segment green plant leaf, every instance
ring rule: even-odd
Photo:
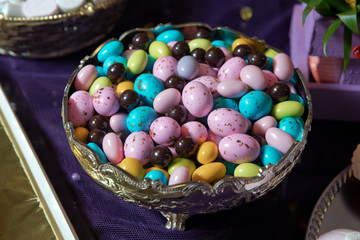
[[[336,18],[329,26],[326,31],[324,35],[323,42],[323,48],[324,54],[326,57],[326,47],[328,42],[330,38],[340,25],[341,24],[341,20],[338,18]]]
[[[331,7],[328,2],[324,1],[321,1],[321,3],[317,5],[317,7],[315,9],[320,15],[325,16],[334,16],[335,14],[335,13]]]
[[[343,12],[350,11],[348,10],[352,9],[349,4],[348,4],[343,0],[326,0],[332,7],[340,13]]]
[[[345,72],[347,65],[350,59],[351,48],[352,42],[352,32],[349,28],[345,26],[344,29],[344,62],[343,71]]]
[[[337,15],[346,26],[353,32],[360,35],[357,22],[357,10],[356,8],[352,8],[351,10],[341,13],[337,14]]]
[[[310,0],[305,8],[303,12],[303,16],[302,23],[304,25],[306,19],[309,13],[319,5],[322,1],[323,0]]]

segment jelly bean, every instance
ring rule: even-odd
[[[168,181],[170,177],[169,173],[165,170],[165,169],[157,167],[151,167],[144,170],[144,175],[146,175],[151,171],[156,170],[161,171],[166,177]]]
[[[225,62],[220,68],[218,72],[217,77],[220,80],[218,81],[231,80],[240,80],[240,74],[242,69],[247,65],[244,59],[239,57],[232,57],[232,58]]]
[[[199,147],[196,158],[197,158],[197,161],[202,164],[207,164],[213,162],[218,156],[218,149],[217,145],[213,142],[209,141],[202,143]]]
[[[282,157],[282,155],[278,150],[273,147],[269,145],[265,145],[261,147],[261,149],[259,157],[263,165],[266,166],[269,164],[273,164],[274,165],[278,162],[279,162]]]
[[[155,147],[154,147],[151,153],[150,160],[150,161],[154,166],[159,168],[163,168],[167,167],[172,160],[173,159],[173,155],[171,150],[167,147],[165,146],[159,145]]]
[[[247,85],[243,82],[240,80],[227,80],[219,83],[217,87],[217,91],[221,96],[229,98],[239,98],[246,94],[248,89]]]
[[[280,81],[287,82],[293,77],[294,71],[294,66],[290,58],[287,54],[283,53],[279,53],[274,57],[273,62],[273,71],[274,73]]]
[[[112,87],[112,83],[110,79],[107,77],[99,77],[93,82],[89,90],[90,95],[93,96],[98,89],[105,87]]]
[[[199,68],[197,60],[194,57],[190,56],[183,56],[179,61],[177,65],[177,74],[187,80],[191,80],[195,78],[199,73]]]
[[[290,93],[288,99],[286,100],[291,101],[296,101],[301,103],[304,107],[305,109],[306,103],[303,98],[299,95],[298,94]]]
[[[93,82],[95,81],[98,75],[98,73],[96,67],[93,65],[89,64],[89,65],[84,66],[77,74],[74,81],[74,86],[76,90],[83,90],[88,91]]]
[[[182,100],[183,104],[189,112],[191,114],[196,117],[203,117],[207,115],[212,109],[213,105],[213,100],[211,92],[208,89],[205,85],[199,82],[190,81],[184,88],[182,94]]]
[[[153,102],[155,98],[159,93],[165,89],[163,83],[152,74],[150,73],[143,73],[136,78],[134,85],[134,89],[138,94],[140,99],[144,104],[149,106],[153,106]]]
[[[219,108],[217,109],[212,111],[209,115],[207,121],[209,127],[215,134],[223,137],[236,133],[244,133],[248,130],[248,125],[247,121],[243,115],[236,111],[231,109],[225,108]]]
[[[150,136],[145,132],[141,131],[137,131],[130,134],[127,138],[124,144],[124,154],[126,158],[134,158],[136,159],[143,165],[147,164],[150,160],[152,149],[154,148],[154,144]]]
[[[281,154],[285,154],[288,151],[295,141],[293,137],[291,135],[280,129],[275,127],[268,129],[265,135],[265,138],[268,144],[278,150]]]
[[[205,126],[199,122],[195,121],[189,121],[187,122],[181,126],[181,136],[189,136],[194,142],[194,143],[199,145],[205,142],[207,138],[207,130]]]
[[[97,74],[98,74],[97,77],[102,77],[107,75],[104,73],[103,67],[99,66],[96,66]]]
[[[121,41],[115,40],[107,43],[101,48],[97,55],[97,60],[98,58],[99,62],[104,62],[106,58],[110,57],[111,56],[118,56],[122,54],[124,47]]]
[[[142,180],[144,176],[144,170],[142,165],[137,159],[128,157],[126,158],[124,158],[118,165],[120,168],[124,170],[128,173],[135,178]]]
[[[166,44],[172,41],[184,41],[184,37],[183,33],[178,30],[172,29],[173,30],[168,30],[161,33],[156,37],[156,41],[160,41],[166,43]]]
[[[132,54],[128,60],[127,65],[128,69],[131,74],[135,74],[135,75],[139,74],[144,71],[145,68],[147,63],[148,59],[147,53],[143,50],[139,49],[140,50],[137,50]]]
[[[116,90],[116,91],[118,94],[119,95],[126,90],[131,89],[129,90],[134,90],[134,82],[126,80],[126,81],[121,82],[117,85]]]
[[[252,137],[246,134],[237,133],[231,134],[223,138],[219,143],[219,152],[224,160],[237,164],[245,162],[250,162],[254,160],[259,156],[260,152],[260,146],[258,142]]]
[[[81,126],[85,126],[87,122],[94,114],[94,110],[93,103],[91,95],[87,92],[82,90],[74,92],[69,98],[67,107],[68,113],[68,118],[71,123],[76,127]]]
[[[163,185],[167,185],[168,181],[165,174],[162,171],[158,170],[153,170],[149,172],[145,175],[144,179],[145,178],[148,178],[152,180],[153,181],[160,180],[160,181]]]
[[[240,38],[234,40],[232,44],[232,48],[231,46],[233,53],[234,51],[234,49],[239,45],[247,45],[252,49],[254,48],[252,42],[248,39],[244,37],[240,37]]]
[[[155,41],[151,43],[149,47],[149,53],[155,60],[163,56],[171,56],[171,51],[167,45],[166,43],[159,41]]]
[[[169,179],[168,185],[174,185],[184,183],[190,181],[191,179],[190,173],[187,167],[183,166],[179,166],[174,170]]]
[[[190,160],[186,158],[176,158],[169,164],[168,168],[168,172],[170,176],[171,176],[175,169],[181,166],[184,166],[188,168],[190,175],[195,171],[196,167],[193,161]]]
[[[304,110],[304,106],[300,103],[296,101],[283,101],[273,106],[272,112],[271,114],[278,120],[280,120],[286,117],[294,117],[294,118],[303,116]]]
[[[130,132],[142,131],[146,131],[147,133],[150,129],[150,126],[153,121],[158,117],[158,115],[154,109],[150,107],[146,106],[141,106],[132,110],[129,114],[126,121],[127,121],[127,128],[128,128]]]
[[[102,144],[102,146],[104,153],[109,161],[115,164],[119,163],[122,159],[123,161],[123,146],[122,142],[119,137],[115,133],[111,132],[109,133],[107,133],[103,139]]]
[[[173,119],[169,117],[163,116],[165,117],[160,117],[154,120],[151,125],[149,133],[154,142],[155,142],[162,145],[167,146],[173,145],[176,140],[180,137],[181,132],[179,124]]]
[[[153,71],[153,75],[159,79],[164,82],[171,76],[177,73],[177,68],[178,62],[174,57],[170,56],[162,56],[155,61],[152,71]]]
[[[251,163],[241,163],[243,164],[239,164],[235,169],[234,174],[235,177],[249,178],[256,177],[259,173],[261,169],[258,165]]]
[[[254,65],[246,65],[248,66],[244,66],[241,70],[240,75],[241,80],[251,88],[255,90],[263,90],[267,88],[268,81],[262,70],[258,67]]]
[[[264,92],[260,91],[251,91],[243,96],[240,100],[239,103],[239,108],[240,112],[244,117],[249,119],[252,120],[256,120],[270,113],[272,105],[272,100],[270,96]]]
[[[91,148],[96,153],[100,160],[102,164],[103,164],[107,163],[107,159],[104,153],[98,145],[92,142],[88,143],[87,146]]]
[[[192,180],[195,181],[205,181],[211,184],[219,180],[224,177],[226,172],[226,168],[224,164],[220,162],[212,162],[214,163],[209,163],[201,166],[196,169],[193,173],[192,176]]]
[[[87,142],[87,139],[89,134],[89,130],[87,128],[83,127],[79,126],[81,127],[76,127],[74,130],[74,134],[77,139],[84,144],[88,143]]]
[[[269,115],[267,116],[265,116],[259,119],[255,122],[254,123],[251,130],[251,134],[254,135],[264,137],[267,130],[272,127],[276,127],[277,126],[277,122],[275,118]]]
[[[177,89],[173,88],[168,88],[158,94],[155,98],[153,104],[155,111],[162,114],[167,113],[172,106],[180,104],[181,100],[181,94]]]
[[[114,114],[119,110],[120,106],[119,101],[119,97],[115,90],[113,88],[109,87],[104,87],[99,89],[94,93],[93,98],[93,104],[95,111],[104,116],[110,116]]]
[[[109,122],[111,128],[114,132],[127,131],[128,131],[126,122],[128,115],[129,114],[123,113],[116,113],[110,117]]]
[[[191,53],[194,49],[198,48],[202,49],[206,51],[210,48],[212,47],[211,43],[208,39],[200,38],[195,38],[197,39],[190,40],[188,44],[189,44],[190,51]]]
[[[279,129],[280,129],[286,132],[292,136],[295,140],[296,141],[301,141],[302,136],[303,126],[302,119],[300,118],[285,117],[287,118],[283,118],[279,123]]]

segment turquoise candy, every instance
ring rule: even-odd
[[[150,126],[153,121],[158,117],[158,115],[155,110],[151,107],[147,106],[141,106],[132,110],[129,114],[126,121],[127,127],[130,132],[142,131],[149,132]]]
[[[117,40],[115,40],[107,43],[101,48],[97,55],[97,60],[98,58],[99,62],[104,62],[108,57],[113,56],[120,56],[122,53],[124,49],[123,43]]]
[[[91,149],[95,151],[95,152],[98,156],[102,164],[104,164],[108,162],[108,161],[105,154],[104,153],[98,145],[92,142],[91,142],[87,144]]]
[[[184,37],[183,33],[178,30],[172,29],[173,30],[168,30],[161,33],[156,37],[156,41],[161,41],[167,44],[170,42],[175,41],[184,41]]]
[[[279,125],[279,129],[280,129],[286,132],[292,136],[295,140],[296,141],[301,141],[303,129],[304,123],[303,125],[303,120],[299,117],[297,118],[287,117],[280,120]]]
[[[294,93],[290,93],[290,94],[287,100],[290,101],[296,101],[301,103],[304,107],[305,109],[306,107],[306,103],[303,98],[299,95]]]
[[[237,164],[223,160],[224,161],[220,161],[225,165],[226,169],[226,174],[229,175],[233,176],[234,174],[235,168],[240,164]]]
[[[151,56],[152,55],[147,54],[148,58],[148,60],[144,71],[152,72],[153,71],[153,67],[156,60],[156,59]]]
[[[134,83],[134,89],[138,94],[140,99],[145,105],[150,106],[152,107],[155,98],[159,93],[165,89],[165,88],[161,80],[157,79],[153,74],[149,73],[143,73],[137,77]]]
[[[134,80],[136,76],[137,75],[131,74],[128,70],[127,63],[128,61],[129,60],[124,57],[120,56],[110,56],[104,61],[103,66],[103,70],[105,75],[107,76],[107,73],[110,66],[115,63],[122,63],[125,67],[127,71],[126,77],[126,80]]]
[[[241,114],[246,118],[252,120],[256,120],[270,113],[272,106],[272,100],[270,96],[266,93],[262,91],[256,90],[257,91],[252,91],[246,94],[240,99],[239,104],[239,109]]]
[[[223,47],[230,51],[231,53],[231,45],[227,44],[225,41],[221,40],[213,40],[215,41],[211,42],[212,46],[215,47]]]
[[[228,108],[232,109],[236,111],[238,111],[238,106],[235,100],[233,99],[222,97],[217,97],[219,98],[215,98],[213,102],[213,110],[220,108]]]
[[[102,67],[100,66],[96,66],[96,69],[98,74],[98,78],[101,77],[106,76]]]
[[[163,185],[167,185],[168,183],[167,177],[166,176],[162,171],[158,170],[152,170],[150,171],[146,174],[144,178],[148,178],[152,180],[152,181],[159,180],[161,181]]]
[[[273,147],[269,145],[263,145],[261,148],[259,157],[261,161],[261,163],[265,166],[269,164],[270,163],[274,165],[275,164],[280,161],[281,157],[282,159],[282,154],[276,149]]]
[[[272,72],[273,72],[273,59],[267,56],[267,60],[268,60],[267,64],[264,69],[264,70],[268,70]]]

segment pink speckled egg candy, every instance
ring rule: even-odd
[[[219,146],[219,152],[224,160],[237,164],[254,161],[259,155],[260,153],[260,146],[256,139],[246,134],[236,133],[237,134],[232,134],[225,137],[220,141]]]
[[[224,137],[231,134],[238,133],[245,133],[248,129],[248,123],[245,117],[240,113],[232,109],[226,108],[220,108],[213,110],[209,115],[207,121],[208,125],[212,132],[213,132],[217,135]]]
[[[237,57],[232,57],[232,58],[225,62],[220,68],[218,72],[217,77],[220,80],[218,81],[233,80],[239,80],[240,78],[240,73],[243,68],[244,67],[248,64],[246,62],[243,58]]]
[[[184,166],[180,166],[176,168],[170,176],[168,185],[174,185],[190,181],[191,179],[190,173],[188,168]]]
[[[268,84],[267,78],[265,76],[262,70],[258,67],[254,65],[248,65],[244,67],[243,67],[240,73],[240,76],[241,80],[251,88],[255,90],[263,90],[267,88]]]
[[[177,73],[177,70],[178,62],[174,57],[170,56],[162,56],[155,61],[153,68],[153,75],[159,79],[164,82],[172,75]]]
[[[290,58],[287,54],[283,53],[278,53],[273,59],[273,71],[274,73],[280,81],[286,82],[290,81],[294,73],[294,66]]]
[[[262,70],[267,80],[267,88],[269,88],[274,84],[277,82],[278,82],[278,80],[274,73],[268,70]]]
[[[128,114],[126,113],[116,113],[110,117],[109,123],[111,128],[114,132],[127,131],[128,131],[127,125],[126,121],[127,121]]]
[[[73,123],[74,127],[82,126],[86,126],[87,122],[94,114],[93,100],[91,96],[88,92],[81,90],[73,93],[70,97],[68,101],[68,117],[69,121]]]
[[[169,88],[160,92],[155,98],[153,104],[153,106],[156,112],[164,114],[167,113],[171,106],[180,104],[182,98],[181,94],[178,89],[173,88]]]
[[[126,158],[134,158],[136,159],[143,165],[147,164],[150,160],[151,152],[154,147],[154,144],[151,138],[146,132],[141,131],[137,131],[132,133],[126,138],[124,145],[124,154]]]
[[[74,81],[74,86],[76,90],[83,90],[88,91],[91,85],[96,79],[98,75],[98,73],[96,67],[93,65],[90,64],[85,66],[78,72]]]
[[[180,137],[181,133],[180,127],[177,121],[169,117],[160,117],[156,119],[155,119],[150,126],[150,130],[149,133],[151,137],[156,143],[161,145],[168,146],[173,145],[176,140]]]
[[[214,94],[217,92],[217,87],[220,82],[219,81],[216,77],[208,76],[204,76],[197,78],[192,81],[197,81],[204,84],[210,91],[213,95]]]
[[[192,115],[196,117],[203,117],[209,114],[209,113],[212,109],[213,105],[213,98],[211,93],[209,89],[203,84],[199,82],[195,81],[190,81],[184,88],[182,94],[182,100],[183,104],[189,112]]]
[[[209,65],[203,63],[199,63],[199,72],[198,77],[205,76],[217,77],[217,72],[212,69]]]
[[[191,122],[184,123],[181,127],[181,136],[187,136],[191,137],[195,144],[201,144],[206,141],[208,132],[207,131],[206,127],[201,123],[196,121],[189,121]]]
[[[115,164],[117,164],[121,162],[123,158],[123,144],[121,140],[118,136],[118,135],[112,132],[110,132],[105,135],[102,142],[102,147],[104,152],[106,156],[109,161]]]
[[[104,116],[110,116],[114,114],[118,111],[120,107],[119,100],[119,96],[116,91],[116,90],[110,87],[104,87],[99,89],[94,93],[93,100],[94,109],[100,114]]]

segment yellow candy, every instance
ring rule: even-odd
[[[127,65],[128,69],[131,74],[139,74],[144,71],[145,68],[148,60],[148,58],[147,54],[144,50],[140,49],[132,53],[128,60]]]
[[[304,111],[304,107],[300,102],[294,101],[283,101],[273,106],[272,111],[272,115],[278,120],[280,120],[286,117],[294,117],[292,118],[300,117],[303,115]]]
[[[240,15],[242,19],[242,20],[247,21],[251,19],[253,15],[253,11],[251,7],[247,6],[245,6],[241,8],[240,11]]]
[[[169,173],[165,170],[161,168],[157,167],[151,167],[147,169],[145,169],[144,174],[145,177],[147,173],[153,170],[158,170],[164,173],[168,180],[169,178]]]
[[[84,127],[78,127],[74,129],[74,133],[76,138],[81,142],[85,144],[87,144],[87,140],[89,133],[88,129],[87,129]]]
[[[149,52],[150,56],[151,56],[155,59],[157,59],[163,56],[171,56],[172,54],[172,53],[167,44],[163,42],[159,41],[154,41],[150,44],[149,48]]]
[[[196,167],[193,161],[190,160],[185,158],[176,158],[170,163],[168,167],[168,172],[170,176],[176,168],[182,166],[183,166],[187,167],[190,173],[190,175],[195,171]]]
[[[118,164],[117,165],[124,170],[134,177],[140,179],[141,181],[144,177],[144,172],[143,167],[139,161],[137,159],[133,158],[125,158]]]
[[[247,178],[256,177],[259,172],[261,168],[257,165],[252,163],[241,163],[235,168],[234,172],[234,176],[237,177],[242,177]]]
[[[197,154],[197,161],[202,164],[207,164],[212,162],[217,158],[218,154],[218,149],[217,145],[213,142],[209,141],[202,143],[199,148]]]
[[[254,51],[258,51],[263,52],[265,49],[264,44],[262,44],[258,42],[254,39],[250,39],[245,37],[241,37],[239,38],[234,40],[232,46],[232,50],[233,52],[237,45],[245,44],[248,45]]]
[[[220,162],[215,162],[207,164],[201,166],[194,171],[192,175],[192,180],[195,181],[200,181],[200,180],[208,182],[210,184],[224,177],[226,173],[226,168],[224,164]]]
[[[126,90],[134,90],[134,82],[127,80],[122,82],[121,82],[117,85],[116,90],[116,91],[119,95]]]
[[[89,90],[89,94],[92,96],[94,95],[97,90],[103,87],[112,87],[112,83],[110,79],[107,77],[99,77],[93,82]]]
[[[201,38],[197,38],[192,40],[188,43],[190,50],[190,52],[197,48],[200,48],[205,50],[206,52],[209,48],[213,47],[212,46],[211,42],[207,39]]]

